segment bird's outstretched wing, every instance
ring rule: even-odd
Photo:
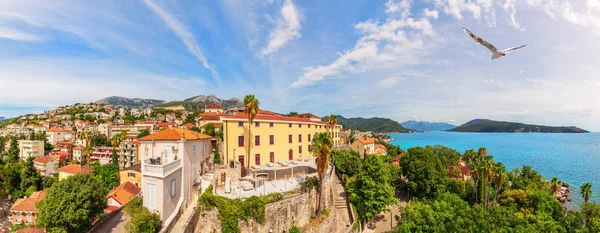
[[[482,45],[488,49],[493,53],[495,53],[497,52],[497,48],[493,46],[493,45],[479,37],[475,36],[472,32],[465,28],[463,28],[463,29],[467,35],[468,35],[476,42]]]
[[[500,52],[504,53],[508,53],[508,52],[522,48],[528,45],[529,44],[525,44],[525,45],[518,46],[505,49],[500,51]]]

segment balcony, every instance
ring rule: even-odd
[[[155,176],[156,177],[163,178],[167,176],[178,169],[182,167],[181,159],[173,161],[167,164],[160,164],[160,162],[153,161],[156,164],[152,164],[150,159],[147,159],[143,161],[143,167],[142,171],[143,175]]]

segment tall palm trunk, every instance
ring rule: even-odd
[[[321,209],[322,197],[322,193],[323,189],[322,186],[323,186],[322,184],[323,180],[320,176],[320,183],[318,193],[318,200],[317,207],[315,215],[317,215],[318,216]]]
[[[250,168],[250,155],[251,139],[251,128],[252,122],[249,121],[248,130],[248,134],[247,157],[247,170],[251,169]],[[243,164],[242,165],[243,167]]]

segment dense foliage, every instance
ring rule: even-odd
[[[394,197],[394,189],[390,182],[390,175],[389,171],[382,161],[382,160],[375,156],[367,156],[364,160],[363,164],[360,169],[358,174],[354,178],[348,179],[347,184],[349,192],[349,200],[356,208],[358,212],[358,217],[362,220],[371,220],[382,211],[387,210],[388,206],[397,201]]]
[[[161,222],[160,215],[150,212],[147,208],[143,206],[143,201],[140,197],[136,197],[129,202],[125,207],[124,211],[131,219],[125,224],[125,228],[126,232],[131,233],[155,233],[160,226]]]
[[[336,115],[337,123],[349,128],[353,127],[357,130],[364,131],[369,131],[381,133],[398,132],[411,132],[402,126],[397,122],[393,120],[386,118],[380,118],[376,117],[372,118],[345,118],[339,115]],[[323,117],[322,120],[327,122],[329,117]]]
[[[538,125],[534,125],[519,123],[512,122],[496,121],[485,119],[475,119],[455,128],[450,130],[456,132],[531,132],[554,133],[589,133],[588,131],[575,127],[557,127]]]
[[[111,164],[101,165],[97,163],[92,164],[93,170],[93,174],[96,179],[102,183],[102,189],[106,195],[108,192],[120,183],[119,180],[120,176],[119,171],[119,166],[112,163]]]
[[[39,211],[36,220],[36,224],[41,227],[46,229],[50,232],[85,232],[91,227],[92,221],[103,214],[107,204],[102,185],[96,178],[89,174],[75,175],[55,184],[46,190],[45,198],[37,204]]]
[[[272,193],[265,196],[253,196],[244,200],[236,199],[231,199],[221,196],[217,196],[212,193],[212,185],[210,185],[202,195],[198,198],[198,210],[201,212],[217,208],[219,212],[219,219],[221,222],[222,232],[232,233],[236,233],[240,232],[238,225],[240,219],[247,222],[250,218],[255,219],[258,223],[263,224],[265,220],[265,205],[271,203],[281,200],[283,196],[279,193]]]
[[[144,129],[140,130],[140,131],[136,137],[139,139],[140,138],[150,135],[150,131],[147,129]]]

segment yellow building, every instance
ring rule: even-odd
[[[123,184],[127,182],[130,182],[141,188],[142,188],[141,175],[141,163],[139,163],[132,166],[125,168],[124,169],[120,171],[120,184]]]
[[[294,117],[289,117],[273,114],[260,114],[255,117],[251,130],[251,135],[248,135],[248,124],[247,115],[241,114],[223,116],[221,119],[223,123],[224,145],[223,149],[227,163],[232,160],[237,161],[245,165],[247,164],[247,150],[250,145],[250,165],[264,165],[268,163],[276,163],[280,161],[293,160],[302,157],[307,157],[312,156],[310,147],[312,138],[317,132],[330,132],[328,122],[324,122],[317,119]],[[332,143],[335,146],[341,144],[340,132],[342,125],[336,125],[333,130]],[[252,138],[249,145],[248,137]]]
[[[87,167],[89,166],[84,166],[76,164],[70,164],[68,165],[57,169],[58,171],[58,175],[59,181],[61,181],[67,178],[76,174],[87,173],[91,173],[91,169]]]
[[[374,140],[365,136],[364,137],[360,137],[355,140],[352,144],[352,150],[356,152],[358,152],[362,159],[366,154],[367,155],[375,154],[375,145]]]

